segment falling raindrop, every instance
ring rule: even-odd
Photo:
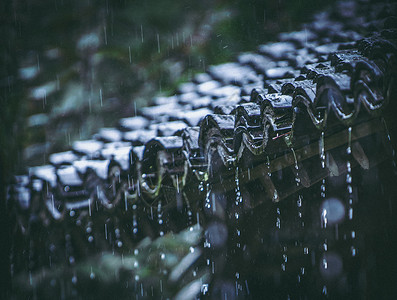
[[[39,54],[36,55],[37,61],[37,67],[39,73],[40,71],[40,61]]]
[[[99,91],[100,103],[101,108],[103,106],[103,102],[102,89],[100,89]]]
[[[95,274],[92,269],[92,268],[91,266],[90,279],[94,280],[92,279],[95,279]]]
[[[200,181],[198,187],[199,192],[203,192],[204,190],[204,185],[203,181]]]
[[[211,207],[210,195],[211,193],[210,185],[207,181],[206,190],[207,194],[206,192],[205,205],[204,203],[205,208],[210,209]]]
[[[86,201],[88,201],[89,212],[89,216],[91,216],[91,199],[90,198]]]
[[[319,149],[320,157],[321,167],[325,172],[325,165],[326,167],[325,160],[326,160],[325,151],[324,130],[323,132],[322,130],[321,135],[319,142]],[[326,231],[328,223],[328,210],[327,212],[328,207],[324,204],[321,208],[321,227],[323,230],[323,234],[326,235]],[[323,204],[326,200],[326,181],[325,176],[322,180],[320,188],[320,195],[321,201]],[[327,238],[325,238],[323,244],[323,251],[324,251],[322,263],[322,267],[323,269],[327,269],[328,265],[325,255],[328,249]],[[325,296],[327,293],[327,288],[324,284],[322,292]]]
[[[133,211],[133,221],[132,219],[133,225],[133,235],[136,237],[138,233],[138,229],[137,212],[137,205],[135,204],[134,203],[132,207]]]
[[[324,135],[324,131],[321,132],[321,137],[319,141],[319,145],[320,155],[321,165],[324,170],[325,166],[325,152]]]
[[[350,228],[353,228],[353,219],[354,215],[353,202],[353,185],[352,187],[353,182],[351,162],[352,156],[352,149],[351,145],[352,135],[352,127],[348,127],[348,141],[346,151],[347,157],[346,168],[347,172],[346,177],[346,186],[348,202],[347,204],[348,212],[348,221],[350,224]],[[353,240],[355,239],[355,232],[356,231],[352,230],[351,235],[351,243],[350,252],[352,257],[355,257],[357,252],[356,249],[353,244]]]
[[[103,27],[104,33],[105,46],[106,44],[107,46],[107,30],[106,26]]]
[[[357,252],[355,247],[353,245],[351,248],[351,254],[354,258],[355,257]]]
[[[235,206],[236,211],[234,215],[235,217],[235,229],[236,237],[235,235],[236,247],[236,258],[240,260],[241,258],[242,260],[243,253],[243,249],[241,249],[242,239],[241,230],[240,226],[241,226],[240,216],[239,211],[241,210],[241,206],[243,201],[243,199],[241,195],[239,175],[239,169],[238,165],[235,169],[235,193],[236,197],[235,202],[236,208]],[[236,266],[236,294],[239,295],[243,288],[242,279],[240,275],[239,269]]]
[[[326,296],[327,294],[328,296],[327,288],[324,284],[322,291],[322,294]]]
[[[118,240],[120,237],[120,229],[119,228],[115,228],[115,236]]]
[[[161,198],[158,203],[157,210],[157,217],[159,228],[159,235],[162,236],[164,235],[164,225],[163,216],[162,203]]]
[[[186,206],[187,211],[188,223],[187,222],[188,228],[189,226],[191,230],[194,228],[190,227],[193,225],[193,214],[188,200],[186,200],[186,202],[187,208]]]

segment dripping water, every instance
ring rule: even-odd
[[[235,185],[236,183],[235,192],[236,197],[235,200],[235,208],[236,206],[234,218],[235,216],[235,231],[236,249],[236,253],[237,259],[242,259],[242,243],[240,220],[241,220],[240,215],[241,208],[243,200],[241,194],[239,179],[239,167],[237,166],[235,170]],[[243,291],[243,287],[240,269],[236,268],[235,277],[236,283],[235,287],[236,289],[236,294],[237,296]]]
[[[133,237],[136,238],[138,233],[138,229],[137,212],[137,205],[135,204],[132,205],[133,214],[133,218],[132,222],[133,228]]]
[[[347,157],[346,168],[347,172],[346,173],[346,186],[348,202],[348,222],[350,223],[351,235],[350,256],[355,257],[357,253],[357,251],[354,245],[354,241],[356,237],[356,234],[353,225],[353,216],[354,218],[353,209],[353,202],[352,171],[351,163],[352,155],[352,150],[351,146],[352,134],[352,127],[348,127],[348,142],[346,150]]]
[[[301,248],[300,249],[301,253],[303,253],[303,257],[301,260],[302,263],[300,267],[296,278],[299,286],[301,283],[302,277],[304,276],[305,272],[305,263],[309,250],[308,246],[303,244],[302,242],[296,241],[296,246]],[[299,226],[302,235],[300,236],[303,236],[305,223],[303,219],[302,209],[303,201],[303,195],[299,192],[298,195],[296,202],[297,213]],[[293,154],[294,160],[295,182],[297,187],[299,187],[301,183],[300,177],[299,174],[299,167],[297,159],[296,154],[293,148],[291,148],[291,150]]]
[[[157,210],[157,217],[159,228],[159,235],[162,236],[164,235],[164,225],[163,214],[162,203],[161,198],[158,203]]]
[[[324,131],[321,131],[321,137],[319,143],[319,149],[322,172],[324,175],[320,188],[320,196],[321,200],[320,203],[324,203],[326,200],[326,185],[325,158],[326,160],[325,154],[325,150]],[[323,234],[326,235],[326,231],[328,222],[328,213],[326,208],[323,208],[321,212],[321,227],[323,230]],[[323,244],[323,257],[321,262],[322,264],[322,268],[327,269],[328,265],[326,254],[328,250],[328,241],[325,236]],[[327,295],[327,287],[324,283],[322,290],[322,295]]]

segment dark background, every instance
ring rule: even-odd
[[[232,60],[238,52],[255,50],[258,45],[276,38],[277,32],[298,30],[298,25],[308,20],[310,15],[329,1],[308,0],[292,1],[263,1],[255,0],[221,1],[146,0],[136,1],[102,0],[6,0],[0,2],[0,25],[1,31],[0,58],[0,248],[2,294],[10,288],[9,267],[9,232],[10,227],[5,197],[7,184],[13,174],[24,173],[28,166],[45,164],[49,153],[66,149],[74,139],[87,139],[101,127],[113,126],[119,118],[135,115],[137,108],[150,104],[151,97],[158,94],[171,95],[179,82],[188,81],[195,73],[205,71],[208,65]]]

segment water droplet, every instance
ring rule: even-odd
[[[324,285],[322,290],[322,294],[325,295],[327,295],[328,294],[327,289],[328,288]]]
[[[353,208],[349,208],[349,219],[352,220],[353,218]]]
[[[326,259],[324,258],[323,257],[322,264],[324,269],[326,270],[328,268],[328,264]]]
[[[350,183],[352,183],[352,178],[350,173],[349,172],[346,176],[346,183],[352,184]]]
[[[280,218],[277,218],[276,221],[276,226],[279,230],[281,227],[281,222]]]
[[[348,185],[347,188],[349,194],[352,194],[353,192],[352,186],[350,185]]]
[[[325,150],[324,135],[324,131],[321,132],[321,137],[319,141],[319,150],[320,154],[321,166],[324,170],[325,166]]]
[[[325,208],[322,210],[321,217],[321,224],[322,228],[326,228],[327,226],[328,221],[327,216],[327,210]]]
[[[88,238],[88,242],[92,243],[94,241],[94,237],[90,235]]]
[[[199,191],[202,192],[204,191],[204,186],[203,181],[200,181],[199,185],[198,186]]]
[[[347,146],[346,152],[347,154],[351,154],[352,152],[350,145],[348,148]]]
[[[273,195],[273,199],[274,201],[278,201],[278,194],[276,189],[275,188]]]

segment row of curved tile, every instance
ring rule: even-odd
[[[90,140],[75,142],[70,151],[52,154],[49,158],[50,165],[30,168],[29,177],[19,176],[16,188],[20,203],[30,203],[33,196],[40,193],[51,212],[58,203],[60,212],[52,215],[56,219],[65,213],[63,199],[71,199],[66,207],[70,210],[89,206],[94,197],[99,198],[106,208],[113,208],[124,196],[133,201],[142,197],[147,205],[155,205],[157,198],[168,188],[174,189],[172,193],[183,193],[185,186],[198,184],[203,181],[223,181],[230,167],[238,165],[250,168],[287,155],[288,166],[295,164],[290,149],[307,149],[317,143],[323,132],[326,139],[338,133],[347,143],[346,132],[348,127],[359,128],[359,124],[371,128],[369,121],[382,115],[396,96],[396,30],[392,28],[392,15],[385,18],[382,31],[376,32],[365,38],[351,30],[352,24],[347,24],[323,15],[300,31],[280,35],[280,42],[266,44],[259,47],[257,53],[244,53],[239,55],[236,62],[209,67],[208,72],[196,75],[191,82],[181,84],[175,96],[154,98],[154,105],[142,109],[140,115],[120,120],[117,128],[104,128]],[[310,156],[319,155],[318,149],[310,152]],[[343,30],[352,33],[341,37]],[[375,124],[378,129],[383,126]],[[298,159],[303,159],[303,153]]]

